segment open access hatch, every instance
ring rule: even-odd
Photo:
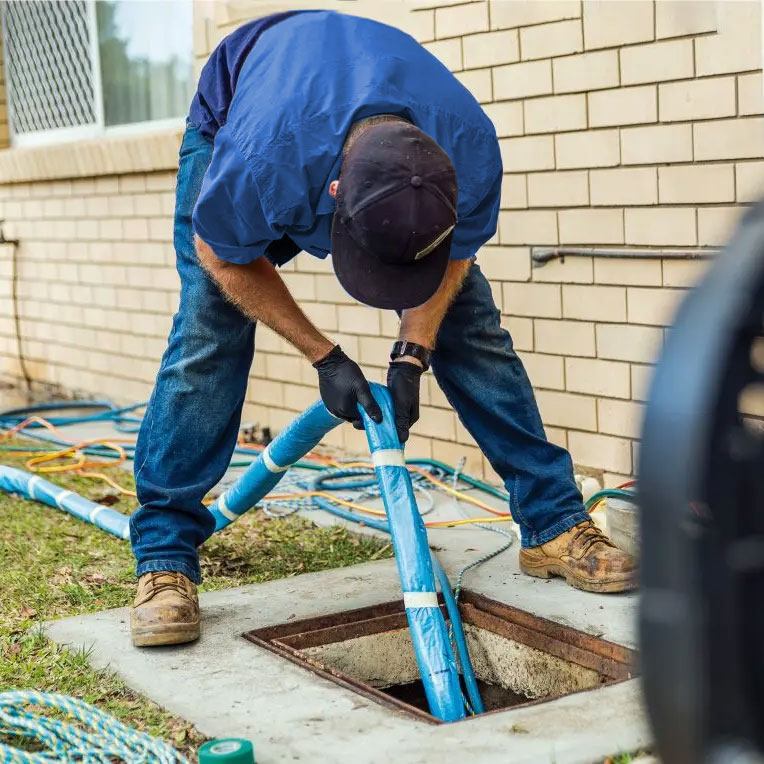
[[[548,700],[631,678],[635,675],[636,652],[622,646],[489,599],[470,591],[462,591],[459,605],[470,655],[487,713]],[[386,706],[432,723],[443,723],[430,714],[418,669],[402,600],[254,630],[244,634],[245,638],[321,676]]]

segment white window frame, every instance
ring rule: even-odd
[[[79,141],[182,129],[185,123],[185,117],[151,120],[110,126],[106,126],[104,116],[100,53],[96,12],[96,0],[86,0],[88,29],[90,42],[90,57],[94,95],[94,107],[95,121],[91,124],[37,131],[29,133],[16,134],[13,129],[13,120],[9,118],[9,128],[12,148],[30,148]],[[4,71],[8,74],[8,45],[3,45]],[[10,118],[13,109],[9,95],[6,102]],[[193,34],[189,43],[193,46]],[[8,86],[5,91],[10,92]]]

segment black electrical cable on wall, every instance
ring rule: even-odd
[[[18,359],[23,377],[25,381],[27,390],[31,392],[32,386],[32,380],[27,367],[25,357],[23,352],[18,295],[18,253],[19,241],[14,239],[6,239],[2,225],[4,221],[0,221],[0,245],[9,245],[12,249],[12,294],[13,314],[17,346]]]

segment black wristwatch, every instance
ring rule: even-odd
[[[432,352],[431,350],[419,344],[404,340],[400,340],[394,343],[390,356],[391,360],[394,361],[403,356],[410,356],[415,358],[421,362],[425,371],[429,369]]]

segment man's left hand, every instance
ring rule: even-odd
[[[393,401],[395,415],[394,419],[398,438],[402,444],[406,442],[409,436],[410,427],[419,419],[419,408],[420,378],[424,370],[421,364],[415,360],[409,361],[395,361],[390,363],[387,376],[387,385]]]

